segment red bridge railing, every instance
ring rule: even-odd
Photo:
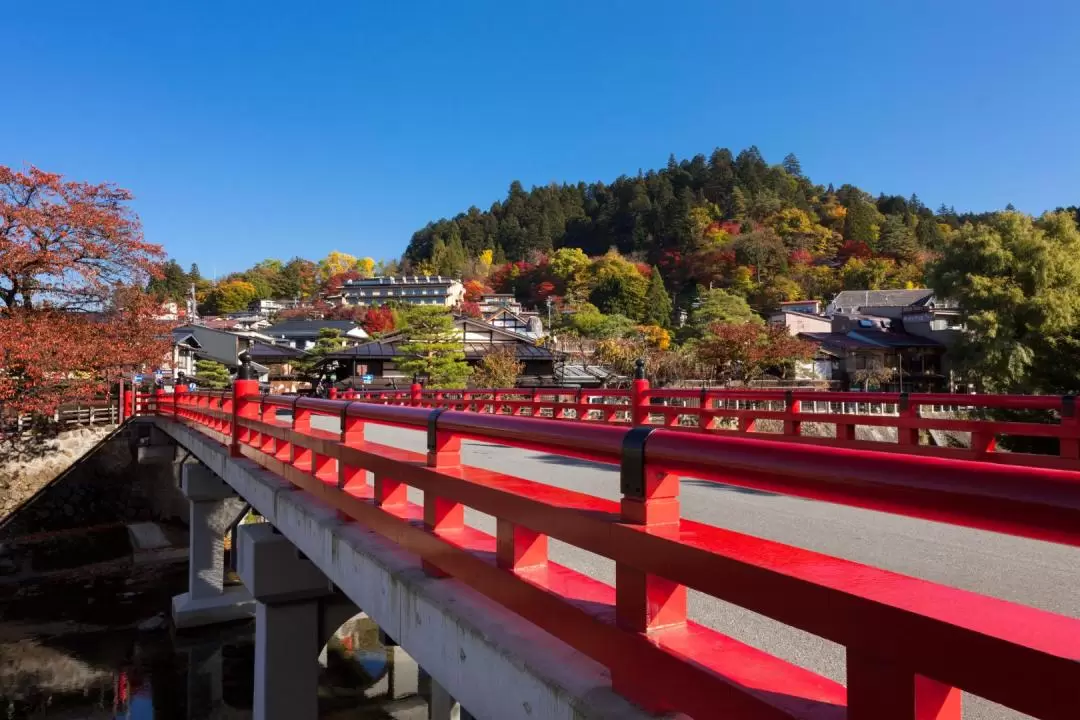
[[[610,669],[614,689],[651,711],[681,711],[696,718],[900,720],[960,720],[961,689],[1042,719],[1074,720],[1080,711],[1080,620],[992,598],[684,519],[679,504],[680,477],[691,477],[1080,547],[1080,474],[1068,471],[775,442],[754,438],[591,423],[568,432],[558,420],[353,401],[257,395],[255,381],[238,381],[235,394],[188,392],[158,400],[148,412],[190,426],[283,478],[420,558],[430,575],[454,577]],[[690,588],[843,645],[847,652],[847,687],[693,622],[686,614]],[[464,438],[611,464],[620,468],[621,501],[611,501],[462,463]],[[549,560],[549,537],[615,561],[614,587]],[[399,426],[427,434],[426,454],[375,443],[364,434],[367,425]],[[494,537],[464,524],[465,506],[497,518]],[[408,502],[409,486],[423,490],[422,506]]]
[[[652,425],[714,435],[746,435],[808,444],[1080,470],[1080,425],[1073,396],[1034,396],[844,392],[797,390],[651,389],[647,381],[638,380],[632,390],[513,389],[427,390],[347,392],[340,397],[382,404],[433,407],[497,415],[544,418],[615,425]],[[998,443],[1002,437],[1049,439],[1047,454],[1002,451]],[[1034,417],[1012,421],[986,419],[986,411],[1025,411]],[[874,440],[870,428],[885,429]],[[858,427],[867,429],[857,438]]]

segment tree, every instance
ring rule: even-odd
[[[48,413],[62,402],[85,402],[105,393],[110,381],[127,372],[160,363],[170,347],[156,318],[161,300],[142,292],[150,279],[160,276],[159,266],[164,257],[160,247],[144,242],[138,219],[127,205],[132,195],[110,184],[94,184],[65,180],[61,176],[32,168],[22,173],[0,165],[0,408],[6,413]]]
[[[45,307],[29,309],[22,307],[0,309],[0,410],[5,414],[49,414],[61,403],[86,403],[105,394],[111,382],[124,373],[156,367],[170,350],[167,335],[154,317],[158,307],[157,300],[133,287],[115,293],[107,309],[100,313],[90,314]]]
[[[309,299],[314,297],[317,285],[318,267],[314,262],[300,257],[294,257],[285,264],[282,270],[282,283],[281,290],[284,297],[291,298]]]
[[[518,361],[514,343],[506,343],[499,345],[493,345],[484,355],[474,370],[470,379],[470,383],[473,387],[482,388],[511,388],[515,386],[518,378],[524,369],[524,363]]]
[[[375,262],[373,258],[369,257],[364,257],[356,261],[355,269],[362,278],[369,278],[374,274]]]
[[[177,302],[183,301],[188,294],[191,281],[189,276],[176,261],[170,259],[161,265],[157,276],[150,279],[146,289],[148,293],[164,301],[169,300]]]
[[[645,307],[641,317],[643,323],[654,325],[664,328],[670,327],[673,310],[671,299],[664,285],[659,269],[654,264],[645,298]]]
[[[790,153],[785,156],[782,162],[783,169],[789,174],[796,177],[802,177],[802,172],[801,165],[794,153]]]
[[[759,230],[741,235],[735,241],[736,260],[741,264],[752,266],[755,270],[755,279],[760,282],[763,276],[767,277],[773,273],[782,271],[786,267],[787,255],[787,250],[778,236],[771,230]]]
[[[580,248],[572,248],[568,247],[557,250],[550,258],[550,266],[553,273],[562,280],[568,280],[583,276],[590,264],[590,260]]]
[[[641,318],[645,305],[645,300],[648,284],[635,265],[614,251],[610,251],[594,262],[590,270],[592,288],[588,300],[602,312],[608,314],[621,314],[634,319]]]
[[[196,361],[196,372],[194,380],[197,386],[204,389],[219,389],[229,387],[231,383],[231,377],[227,368],[222,363],[212,360],[205,359]]]
[[[324,327],[319,329],[318,336],[314,345],[306,351],[306,354],[294,362],[294,366],[299,374],[314,385],[325,374],[325,362],[328,355],[339,351],[345,347],[346,341],[339,329]]]
[[[984,222],[966,225],[946,241],[942,257],[930,268],[931,283],[939,297],[954,300],[964,311],[965,330],[950,352],[958,369],[986,392],[1073,394],[1080,390],[1080,366],[1075,362],[1080,346],[1080,236],[1073,217],[1066,213],[1048,213],[1036,221],[1024,214],[1007,212],[992,216]]]
[[[843,236],[846,240],[864,243],[873,250],[877,247],[882,216],[873,204],[862,197],[855,197],[847,208],[847,212],[845,216]]]
[[[319,281],[325,285],[334,277],[353,270],[358,261],[356,257],[346,253],[334,250],[318,262],[318,275]]]
[[[717,323],[734,324],[761,324],[762,320],[751,308],[745,299],[721,289],[712,289],[699,294],[698,304],[691,316],[691,326],[699,333],[703,332],[709,327]]]
[[[133,198],[129,192],[107,183],[97,184],[64,180],[61,175],[42,171],[33,167],[22,173],[0,164],[0,300],[8,309],[17,306],[31,308],[47,300],[50,306],[86,310],[98,310],[108,303],[116,285],[142,284],[159,273],[159,264],[164,258],[161,247],[144,241],[138,219],[126,204]]]
[[[207,301],[206,310],[211,314],[224,314],[236,312],[246,309],[251,302],[258,299],[259,295],[255,286],[248,282],[239,280],[231,280],[219,284],[211,291]]]
[[[463,387],[470,373],[470,368],[465,362],[460,333],[454,324],[453,318],[444,308],[427,306],[410,307],[402,314],[403,325],[402,330],[409,341],[400,347],[403,357],[397,361],[397,368],[406,375],[428,377],[428,386],[436,388],[454,388]]]
[[[896,368],[884,366],[882,357],[868,358],[866,368],[858,369],[852,374],[852,380],[857,384],[862,386],[864,391],[868,391],[873,388],[876,389],[892,380],[896,375]]]
[[[376,338],[389,332],[394,330],[394,320],[392,310],[384,305],[376,307],[369,307],[363,317],[361,324],[365,332],[371,337]]]
[[[464,285],[465,292],[464,299],[470,302],[478,302],[484,294],[489,294],[493,291],[482,282],[474,279],[465,282]]]
[[[895,215],[888,215],[881,226],[878,244],[878,251],[883,255],[905,262],[914,261],[918,256],[920,248],[914,230],[905,223],[902,217]]]
[[[734,381],[745,384],[761,376],[770,369],[786,373],[786,367],[798,361],[806,361],[812,359],[817,349],[816,345],[791,336],[785,328],[780,326],[743,323],[715,323],[709,327],[705,335],[695,346],[699,361],[711,368],[715,379],[725,383]]]

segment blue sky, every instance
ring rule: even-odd
[[[400,255],[413,231],[433,219],[501,198],[513,178],[529,186],[553,181],[608,180],[721,146],[737,150],[755,143],[771,163],[794,151],[814,181],[856,184],[871,192],[918,193],[927,204],[977,210],[1000,208],[1010,202],[1031,213],[1080,201],[1080,43],[1075,43],[1080,7],[1076,2],[754,2],[479,2],[165,2],[7,3],[0,26],[6,56],[0,129],[0,164],[33,164],[80,179],[113,181],[134,191],[147,236],[184,264],[197,260],[205,274],[241,269],[264,257],[321,256],[333,249],[384,259]]]

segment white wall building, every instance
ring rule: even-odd
[[[390,302],[419,305],[441,305],[447,307],[454,307],[464,300],[465,291],[461,280],[442,276],[394,276],[371,278],[347,281],[338,289],[338,304],[359,306],[378,305]]]

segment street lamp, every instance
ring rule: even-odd
[[[549,295],[546,299],[547,312],[548,318],[548,328],[550,333],[552,323],[552,308],[553,304],[552,297]]]

